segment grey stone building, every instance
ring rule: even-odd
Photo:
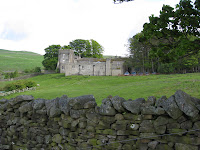
[[[75,56],[74,52],[75,51],[66,49],[67,50],[59,50],[58,60],[58,64],[57,66],[60,70],[61,73],[65,73],[65,76],[72,75],[81,75],[100,76],[112,76],[123,75],[124,71],[124,65],[123,67],[124,62],[122,58],[108,59],[90,58],[82,58],[78,56]]]

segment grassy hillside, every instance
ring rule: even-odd
[[[117,95],[125,98],[126,99],[134,99],[142,97],[146,99],[149,96],[155,96],[158,98],[164,95],[168,97],[174,94],[176,90],[180,89],[191,95],[195,97],[200,98],[200,73],[196,73],[194,74],[187,74],[165,75],[160,75],[138,76],[114,76],[116,77],[108,76],[69,76],[65,77],[64,74],[55,74],[43,75],[35,77],[28,79],[34,81],[38,84],[40,84],[36,91],[25,92],[22,94],[28,95],[32,95],[36,98],[40,98],[51,99],[65,95],[72,97],[90,94],[94,95],[99,105],[103,99],[110,95],[115,96]],[[10,98],[15,97],[23,93],[14,94],[4,98]],[[10,82],[0,82],[0,88],[4,86]]]
[[[42,67],[42,63],[41,63],[43,59],[43,56],[32,52],[20,51],[14,51],[4,50],[0,49],[0,71],[16,71],[14,70],[23,71],[25,69],[32,69],[38,66],[38,67]]]

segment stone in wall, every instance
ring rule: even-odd
[[[184,112],[187,116],[194,117],[196,117],[198,115],[199,111],[196,107],[195,104],[192,100],[194,100],[191,96],[180,90],[178,90],[175,94],[175,100],[180,110]]]
[[[107,98],[102,101],[102,105],[100,106],[99,113],[102,115],[114,116],[116,114],[116,110],[114,108],[111,100],[109,99],[111,98]]]
[[[135,100],[131,100],[123,102],[122,104],[124,108],[134,114],[139,114],[141,110],[142,109],[140,109],[142,104],[145,103],[145,99],[143,98],[139,98]]]
[[[116,97],[111,98],[111,103],[112,101],[113,106],[115,109],[117,111],[123,113],[121,112],[125,112],[125,110],[123,106],[122,107],[122,103],[126,101],[124,98],[118,96],[114,96]]]
[[[177,105],[176,100],[175,102],[175,97],[174,95],[170,97],[171,98],[165,99],[165,100],[161,102],[160,106],[168,113],[168,115],[174,119],[178,119],[183,113],[179,108]]]

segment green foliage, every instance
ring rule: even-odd
[[[165,74],[174,73],[175,71],[174,65],[172,63],[169,63],[165,64],[161,64],[158,68],[158,72],[161,73]]]
[[[9,84],[7,85],[2,89],[8,92],[9,91],[16,90],[16,86],[13,84]]]
[[[6,91],[19,90],[25,89],[27,86],[29,88],[37,86],[35,85],[37,84],[33,81],[20,80],[15,82],[14,82],[6,85],[3,89]]]
[[[10,73],[5,73],[4,78],[6,79],[10,79]]]
[[[16,69],[14,73],[13,73],[11,77],[14,78],[19,76],[19,74],[17,70]]]
[[[64,49],[71,49],[73,48],[69,45],[65,45],[61,48]]]
[[[22,89],[26,88],[26,84],[21,80],[18,81],[11,84],[15,85],[15,88],[18,89],[22,90]]]
[[[36,87],[37,83],[36,85],[36,82],[32,81],[24,81],[25,88],[26,87],[31,88],[32,87]]]
[[[103,48],[99,43],[94,40],[87,40],[77,39],[73,41],[68,45],[64,45],[62,48],[60,45],[52,45],[46,48],[45,47],[45,52],[44,59],[42,62],[42,63],[46,70],[55,70],[57,66],[58,58],[58,54],[60,49],[73,49],[75,54],[75,55],[79,55],[79,54],[83,57],[88,57],[101,58],[103,57],[102,52],[103,54]]]
[[[144,38],[143,40],[148,42],[151,46],[152,50],[151,50],[155,57],[159,58],[159,62],[166,63],[174,62],[185,57],[190,56],[197,54],[200,50],[200,39],[198,38],[200,35],[199,30],[200,22],[199,7],[194,7],[196,3],[194,5],[191,0],[181,0],[175,9],[167,5],[163,6],[159,17],[150,16],[149,19],[150,23],[144,24],[144,28],[142,32],[144,33]],[[194,41],[187,37],[192,36],[197,37]]]
[[[92,39],[90,40],[77,39],[69,43],[69,47],[71,47],[74,51],[75,55],[79,55],[80,53],[81,57],[88,57],[101,58],[103,57],[102,52],[103,54],[103,47],[96,41]]]
[[[41,68],[39,67],[35,67],[34,72],[37,73],[41,73]]]
[[[49,47],[45,48],[45,52],[44,59],[47,59],[54,58],[58,57],[58,50],[62,48],[61,47],[60,45],[50,45]]]
[[[135,69],[135,71],[144,72],[151,70],[153,73],[154,71],[154,70],[151,65],[152,61],[151,57],[150,56],[150,47],[148,43],[146,42],[141,42],[140,39],[144,37],[143,33],[139,33],[129,39],[129,47],[130,57],[128,63],[129,61],[129,67],[134,67]]]
[[[136,71],[147,70],[151,70],[152,72],[169,73],[173,71],[176,72],[185,72],[185,70],[195,70],[194,68],[200,65],[200,54],[199,56],[200,48],[200,34],[199,30],[200,22],[200,15],[199,2],[196,0],[194,4],[191,0],[181,0],[179,4],[174,8],[167,5],[163,5],[162,9],[158,18],[153,15],[149,17],[149,23],[145,23],[142,33],[137,34],[129,39],[129,47],[130,57],[132,64]],[[173,68],[171,65],[173,62]]]
[[[36,67],[32,69],[26,69],[22,72],[27,73],[41,73],[41,67]]]
[[[92,57],[97,58],[103,58],[103,54],[102,56],[103,51],[103,47],[96,41],[92,39],[90,40],[91,46]]]
[[[30,69],[26,69],[22,72],[27,73],[31,73],[31,70]]]
[[[59,45],[52,45],[50,46],[46,48],[45,49],[44,61],[43,59],[42,63],[46,70],[55,70],[57,66],[58,58],[58,52],[60,48],[61,50],[61,46]]]
[[[77,55],[81,54],[82,57],[86,57],[88,53],[89,54],[90,54],[90,50],[91,48],[88,40],[78,39],[74,40],[68,44],[70,45],[68,46],[72,47],[72,48],[74,51],[75,55]]]
[[[57,57],[55,58],[51,58],[43,60],[43,62],[42,63],[46,70],[55,70],[57,66],[58,58]]]
[[[8,79],[15,78],[19,76],[19,74],[17,70],[14,71],[16,72],[6,73],[5,72],[4,79]]]

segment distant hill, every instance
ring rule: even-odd
[[[0,49],[0,71],[16,71],[14,70],[22,71],[26,69],[32,69],[36,67],[41,67],[42,69],[43,65],[42,67],[43,56],[39,54],[31,52],[23,51],[12,51],[8,50]]]

